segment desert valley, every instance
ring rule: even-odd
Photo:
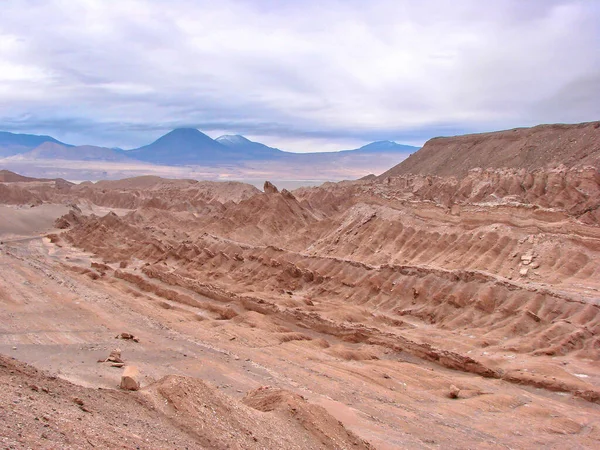
[[[249,184],[146,176],[75,184],[60,178],[32,178],[4,170],[0,174],[0,445],[11,448],[424,449],[598,448],[600,438],[600,121],[573,125],[547,125],[490,133],[431,139],[420,150],[380,175],[289,190],[267,181],[262,191]]]

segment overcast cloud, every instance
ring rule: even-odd
[[[193,126],[214,137],[227,133],[238,133],[290,151],[311,151],[350,148],[375,140],[388,139],[403,143],[421,144],[430,137],[555,122],[580,122],[600,119],[600,2],[581,0],[497,1],[305,0],[301,1],[97,0],[4,0],[0,6],[0,129],[19,132],[46,133],[70,143],[130,147],[146,144],[174,127]]]

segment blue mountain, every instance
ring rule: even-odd
[[[412,153],[420,149],[420,147],[411,146],[397,143],[389,140],[385,140],[383,141],[376,141],[361,147],[357,149],[351,150],[345,150],[341,152],[345,152],[380,153]]]
[[[190,128],[179,128],[170,132],[148,145],[135,149],[123,152],[129,157],[148,162],[169,165],[200,164],[211,164],[228,162],[235,158],[238,152],[235,150],[223,145],[196,129]]]
[[[225,135],[216,139],[217,142],[231,149],[233,149],[243,154],[245,159],[254,159],[259,160],[280,158],[286,155],[286,152],[280,150],[275,148],[269,147],[261,143],[252,141],[240,135]]]
[[[46,142],[50,142],[69,147],[70,145],[61,142],[49,136],[43,135],[22,134],[0,131],[0,157],[5,157],[25,153],[32,150]]]
[[[369,161],[377,155],[389,155],[403,157],[415,152],[419,148],[388,141],[377,141],[357,149],[334,152],[306,153],[296,153],[286,152],[248,139],[240,135],[224,135],[214,140],[197,129],[191,128],[179,128],[171,131],[150,144],[131,150],[112,149],[89,146],[81,146],[75,147],[61,142],[49,136],[43,136],[0,132],[0,157],[9,157],[26,160],[47,159],[70,159],[112,161],[125,161],[131,159],[162,165],[201,165],[205,166],[236,165],[254,161],[271,161],[308,164],[332,164],[362,161]]]

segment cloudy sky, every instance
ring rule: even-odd
[[[373,141],[387,139],[418,145],[431,137],[556,122],[580,122],[600,119],[600,0],[494,0],[422,0],[304,0],[300,1],[252,0],[114,0],[3,0],[0,7],[0,130],[48,134],[75,145],[84,143],[129,148],[146,144],[175,127],[195,127],[216,138],[220,134],[242,134],[272,146],[293,151],[318,151],[351,148]]]

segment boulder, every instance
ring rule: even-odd
[[[122,374],[121,379],[120,388],[126,390],[136,391],[140,389],[139,376],[139,369],[135,366],[126,366]]]

